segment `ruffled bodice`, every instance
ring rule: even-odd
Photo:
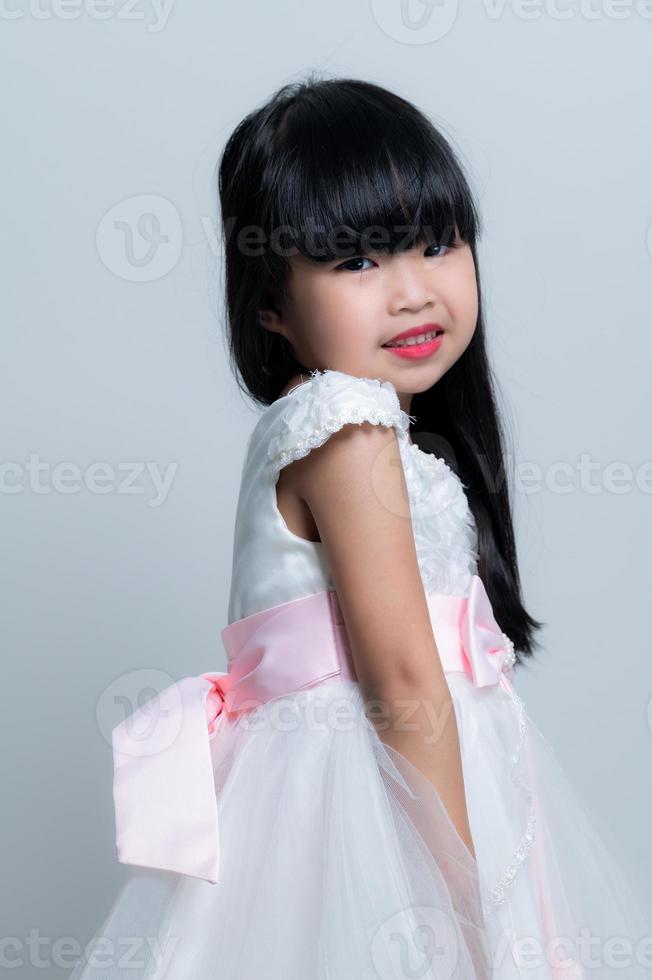
[[[370,422],[395,428],[405,476],[417,556],[425,591],[466,595],[478,565],[476,526],[459,476],[442,459],[421,450],[408,439],[410,417],[401,409],[396,391],[389,381],[356,377],[336,370],[312,371],[309,379],[264,409],[250,437],[244,463],[235,524],[232,578],[228,615],[229,623],[274,605],[335,587],[322,543],[301,538],[289,530],[277,506],[276,485],[280,469],[326,441],[330,435],[348,423]]]

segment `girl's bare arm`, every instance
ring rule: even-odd
[[[437,649],[417,559],[405,481],[395,429],[365,422],[348,424],[305,457],[290,464],[292,488],[309,506],[327,555],[350,642],[355,669],[365,701],[381,702],[383,709],[380,713],[372,706],[369,716],[381,739],[405,755],[435,786],[456,828],[471,853],[475,856],[468,819],[457,725],[453,703]]]

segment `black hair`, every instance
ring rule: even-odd
[[[290,271],[288,252],[293,248],[316,261],[332,260],[340,255],[358,256],[372,249],[394,252],[424,241],[446,242],[454,229],[470,247],[475,264],[479,306],[475,333],[463,354],[433,387],[411,397],[412,439],[423,450],[442,456],[462,480],[478,532],[478,573],[484,583],[500,628],[513,640],[518,664],[539,645],[533,634],[545,624],[530,617],[523,604],[505,462],[505,435],[497,407],[497,386],[487,356],[476,242],[480,229],[479,214],[463,170],[446,138],[418,108],[398,95],[368,81],[348,78],[320,79],[311,77],[282,86],[265,104],[245,116],[228,140],[220,160],[218,181],[225,255],[226,317],[231,362],[249,394],[259,403],[270,405],[294,375],[311,370],[296,359],[287,338],[262,326],[257,315],[262,308],[281,309],[287,296]]]

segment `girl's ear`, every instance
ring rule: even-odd
[[[279,312],[270,308],[264,308],[258,310],[257,318],[260,325],[269,330],[279,333],[287,339],[287,331],[283,320]]]

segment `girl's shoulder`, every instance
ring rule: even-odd
[[[274,410],[275,424],[270,427],[267,448],[267,459],[276,473],[287,464],[308,454],[310,450],[324,443],[330,435],[349,423],[369,423],[395,427],[399,438],[407,439],[410,417],[401,409],[396,391],[391,382],[378,378],[357,377],[334,369],[310,371],[310,380],[295,386],[268,407]]]

